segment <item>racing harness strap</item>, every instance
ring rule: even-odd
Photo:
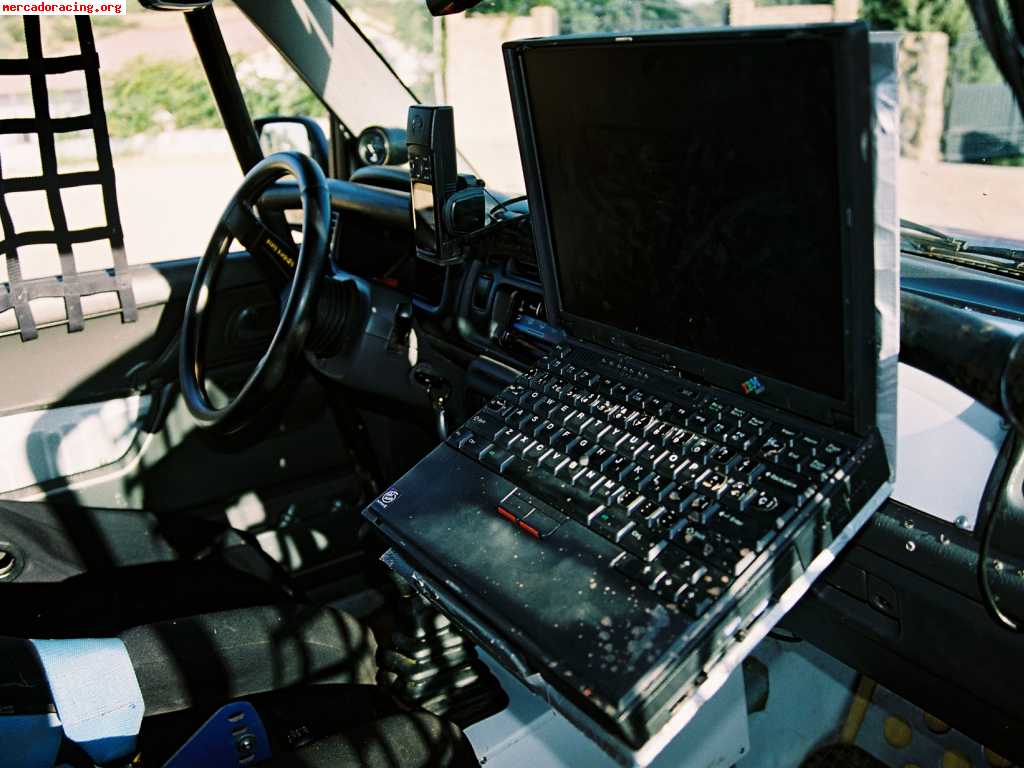
[[[35,134],[38,138],[42,172],[41,176],[5,179],[0,164],[0,225],[4,229],[0,249],[6,260],[9,285],[0,284],[0,313],[13,309],[23,341],[36,338],[38,333],[29,303],[36,298],[57,297],[64,299],[69,332],[81,331],[84,326],[81,296],[117,291],[124,323],[137,320],[137,309],[127,265],[116,194],[112,157],[99,75],[99,64],[89,16],[75,16],[80,51],[77,55],[43,58],[39,16],[23,16],[27,59],[0,59],[0,75],[29,75],[35,117],[0,119],[0,135]],[[89,113],[71,117],[51,117],[46,76],[82,71],[86,82]],[[89,185],[101,188],[106,224],[77,230],[69,229],[61,193],[63,189]],[[56,134],[92,130],[98,166],[96,170],[59,173],[55,142]],[[53,229],[17,232],[5,197],[8,193],[45,191]],[[58,251],[62,275],[23,280],[19,247],[53,243]],[[110,242],[113,264],[113,274],[104,269],[80,273],[77,269],[72,245],[105,240]]]
[[[118,638],[88,639],[31,640],[49,686],[65,737],[80,746],[91,760],[100,765],[130,757],[134,751],[145,708],[140,686],[124,643]]]

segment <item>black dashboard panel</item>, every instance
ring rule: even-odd
[[[1019,692],[1024,689],[1024,639],[999,627],[984,609],[976,577],[979,537],[896,502],[887,503],[813,589],[784,620],[785,627],[1009,758],[1024,762],[1019,734],[1024,731],[1024,711]],[[452,425],[530,366],[544,348],[543,342],[514,331],[512,319],[522,312],[543,318],[542,295],[528,225],[520,233],[509,227],[501,238],[480,243],[475,258],[451,274],[454,282],[443,312],[415,312],[421,361],[450,387],[449,410]],[[411,250],[407,195],[356,184],[332,183],[332,200],[349,230],[339,265],[347,271],[361,273],[368,300],[379,305],[377,321],[361,353],[344,360],[318,362],[328,376],[357,389],[373,389],[429,414],[429,401],[412,380],[408,362],[388,348],[398,306],[414,297],[412,288],[379,282],[381,265],[394,263]],[[914,257],[904,257],[903,290],[972,305],[974,309],[1012,319],[1024,318],[1024,290],[1016,284]],[[996,585],[1005,606],[1017,615],[1024,614],[1024,581],[1012,567]],[[288,201],[291,190],[275,190],[272,199],[279,205]]]

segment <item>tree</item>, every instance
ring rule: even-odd
[[[874,29],[901,30],[911,32],[941,31],[948,35],[951,49],[957,42],[959,37],[968,25],[969,11],[965,0],[863,0],[862,9],[862,16]]]

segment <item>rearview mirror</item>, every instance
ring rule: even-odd
[[[479,4],[482,0],[426,0],[427,7],[433,16],[439,16],[459,13],[469,9]]]
[[[281,151],[295,150],[308,155],[317,162],[325,173],[329,173],[329,143],[324,132],[319,123],[309,117],[293,116],[267,116],[254,120],[254,125],[259,136],[261,146],[265,154]]]
[[[140,4],[145,8],[149,10],[162,11],[190,11],[200,9],[212,5],[213,0],[140,0]]]

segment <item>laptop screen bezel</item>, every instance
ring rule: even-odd
[[[503,47],[532,221],[535,247],[549,322],[565,330],[570,337],[613,349],[659,366],[680,370],[681,375],[744,395],[743,384],[756,376],[764,389],[753,398],[804,417],[857,434],[866,434],[875,424],[877,334],[874,318],[874,294],[872,156],[868,30],[861,22],[771,28],[728,28],[666,33],[642,33],[614,36],[569,36],[508,42]],[[838,399],[763,374],[566,312],[562,303],[548,203],[544,193],[523,58],[532,48],[687,43],[699,42],[741,45],[751,41],[779,41],[808,37],[829,42],[835,67],[837,167],[843,309],[843,397]]]

